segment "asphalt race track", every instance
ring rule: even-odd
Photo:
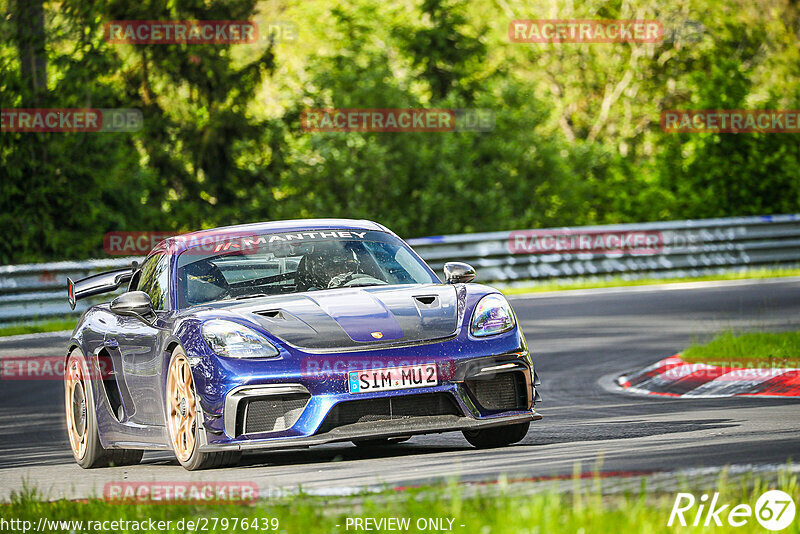
[[[572,474],[578,461],[582,471],[635,472],[671,471],[696,467],[773,466],[800,459],[800,399],[747,399],[687,400],[633,396],[615,390],[610,379],[613,375],[672,355],[694,339],[705,339],[722,330],[786,330],[800,327],[800,278],[790,279],[716,283],[554,293],[511,299],[535,355],[534,360],[541,378],[543,401],[538,407],[545,419],[534,423],[526,439],[519,445],[489,451],[472,449],[459,433],[417,437],[406,443],[376,450],[360,450],[350,444],[334,444],[310,449],[245,456],[239,468],[188,473],[165,453],[146,453],[142,466],[84,471],[73,463],[63,424],[63,386],[59,380],[25,381],[0,380],[0,499],[6,499],[26,481],[49,498],[99,496],[106,481],[256,481],[264,497],[274,490],[301,487],[310,492],[335,493],[365,486],[404,486],[457,476],[464,480],[493,480],[505,473],[512,479]],[[62,355],[65,336],[34,336],[0,342],[1,357]]]

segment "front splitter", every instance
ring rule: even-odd
[[[325,433],[299,438],[280,438],[252,440],[221,444],[205,444],[200,447],[200,452],[217,452],[237,450],[243,451],[252,450],[268,450],[302,448],[329,443],[347,441],[358,439],[373,439],[439,433],[464,430],[474,430],[539,420],[543,417],[535,411],[525,413],[484,419],[475,419],[462,416],[448,415],[402,420],[356,423],[339,427]]]

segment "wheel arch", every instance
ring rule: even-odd
[[[83,357],[86,358],[86,352],[78,341],[74,339],[71,339],[67,346],[67,348],[64,359],[65,366],[70,356],[73,352],[76,349],[80,350]]]
[[[167,384],[169,368],[174,351],[178,348],[183,348],[180,340],[175,337],[170,337],[164,344],[164,348],[162,354],[163,358],[161,363],[162,367],[158,382],[159,382],[162,405],[162,415],[166,418],[167,391]],[[166,419],[164,421],[166,426]]]
[[[165,353],[170,355],[171,356],[173,351],[178,347],[183,347],[178,339],[172,339],[167,342],[167,343],[165,347]]]

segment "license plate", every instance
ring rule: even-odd
[[[350,371],[349,376],[349,393],[361,393],[377,391],[385,391],[434,386],[438,385],[437,369],[435,363],[409,366],[358,371]]]

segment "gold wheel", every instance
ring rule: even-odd
[[[188,361],[183,354],[177,353],[174,357],[170,366],[167,380],[168,424],[172,445],[175,453],[180,461],[185,462],[189,460],[194,452],[196,441],[196,404],[192,376]]]
[[[74,357],[69,359],[65,379],[65,400],[67,427],[70,444],[76,459],[81,460],[85,457],[87,448],[88,422],[85,374],[80,358]]]

